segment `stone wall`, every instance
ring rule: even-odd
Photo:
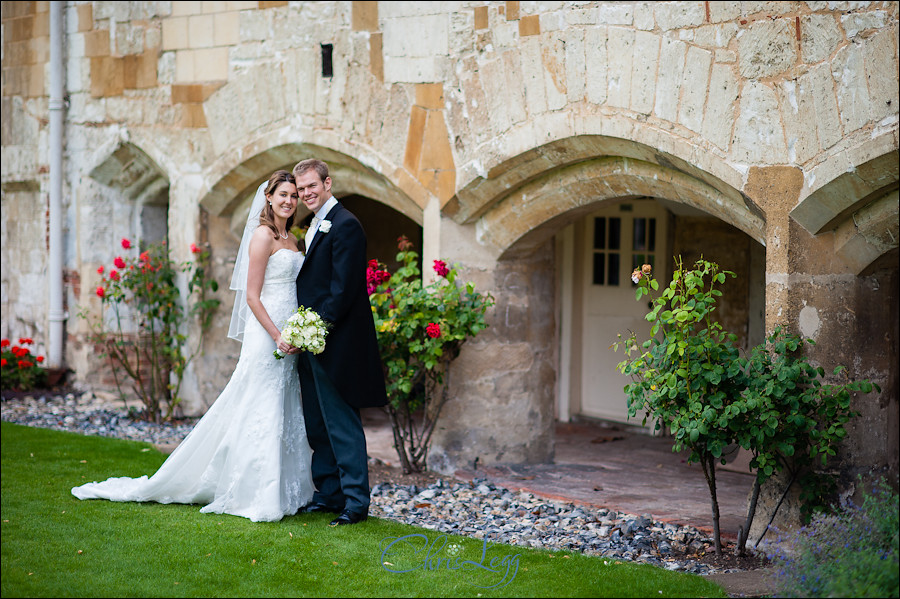
[[[650,196],[702,211],[722,222],[720,248],[739,239],[729,253],[744,262],[743,246],[765,245],[765,282],[765,330],[780,324],[818,338],[816,360],[849,363],[851,376],[871,377],[887,391],[861,401],[865,423],[884,422],[878,447],[858,429],[849,443],[845,473],[875,467],[897,472],[897,352],[898,12],[897,2],[120,2],[65,2],[66,90],[63,224],[68,363],[78,384],[91,385],[94,355],[85,342],[86,327],[75,315],[83,307],[96,314],[97,267],[113,259],[121,237],[139,239],[148,229],[140,216],[148,204],[167,208],[167,235],[175,259],[187,259],[192,242],[209,242],[220,284],[227,288],[235,227],[254,187],[273,171],[315,154],[331,163],[338,197],[354,195],[379,202],[421,226],[424,264],[438,257],[461,264],[465,274],[499,299],[488,332],[464,349],[452,373],[458,400],[448,405],[447,428],[438,432],[432,459],[442,470],[473,460],[544,460],[552,456],[552,424],[558,351],[553,240],[563,229],[607,201]],[[45,266],[49,172],[48,123],[49,2],[3,2],[2,129],[2,335],[41,337],[48,328]],[[187,405],[201,412],[227,379],[238,349],[220,340],[228,315],[222,313],[205,342],[206,352],[192,367],[184,388]],[[762,300],[749,286],[747,304]]]

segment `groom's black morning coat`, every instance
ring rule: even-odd
[[[366,239],[362,226],[353,214],[339,203],[330,210],[325,219],[331,221],[331,229],[326,233],[319,229],[307,250],[305,261],[297,278],[297,295],[299,304],[315,310],[324,320],[332,325],[326,338],[326,348],[320,355],[311,355],[322,367],[344,400],[355,408],[384,406],[387,402],[383,369],[379,353],[373,317],[366,289]]]

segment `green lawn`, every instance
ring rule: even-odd
[[[377,518],[353,526],[330,528],[330,516],[293,516],[276,523],[254,523],[238,517],[199,513],[199,506],[79,501],[69,493],[72,486],[113,476],[151,475],[167,457],[147,444],[25,427],[3,422],[2,431],[2,597],[10,597],[291,596],[444,597],[726,597],[720,587],[698,576],[567,552],[535,550],[453,536]]]

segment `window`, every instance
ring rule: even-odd
[[[621,253],[621,231],[622,219],[617,217],[596,217],[594,221],[593,262],[593,285],[619,286]]]

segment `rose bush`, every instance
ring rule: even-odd
[[[33,355],[27,346],[35,342],[30,338],[18,338],[18,345],[13,345],[9,339],[0,339],[0,388],[18,391],[28,391],[46,384],[48,374],[46,369],[39,365],[44,362],[44,356],[38,355]]]
[[[449,397],[445,376],[450,363],[458,354],[463,343],[486,328],[485,313],[494,302],[490,294],[476,293],[473,282],[457,285],[457,270],[439,259],[434,262],[434,270],[439,278],[431,284],[423,284],[418,264],[418,255],[405,235],[399,239],[397,260],[402,266],[392,274],[377,260],[370,260],[367,272],[367,282],[385,374],[389,402],[387,409],[391,419],[395,447],[405,473],[424,471],[431,437],[442,407]]]
[[[103,313],[100,319],[93,319],[85,309],[79,315],[88,321],[93,333],[93,341],[103,346],[110,361],[120,397],[125,401],[119,369],[131,380],[132,388],[145,406],[141,417],[156,422],[171,418],[180,400],[178,394],[185,368],[200,351],[203,334],[210,326],[212,317],[220,302],[205,294],[217,291],[217,283],[209,275],[209,252],[191,243],[192,260],[177,265],[170,258],[166,243],[150,245],[136,257],[116,256],[111,269],[100,266],[97,272],[103,277],[95,292],[102,302]],[[188,348],[183,330],[188,317],[197,318],[202,332],[193,348]],[[190,307],[186,310],[176,280],[180,272],[189,274],[186,299]],[[127,239],[121,240],[123,250],[130,250],[133,244]]]

